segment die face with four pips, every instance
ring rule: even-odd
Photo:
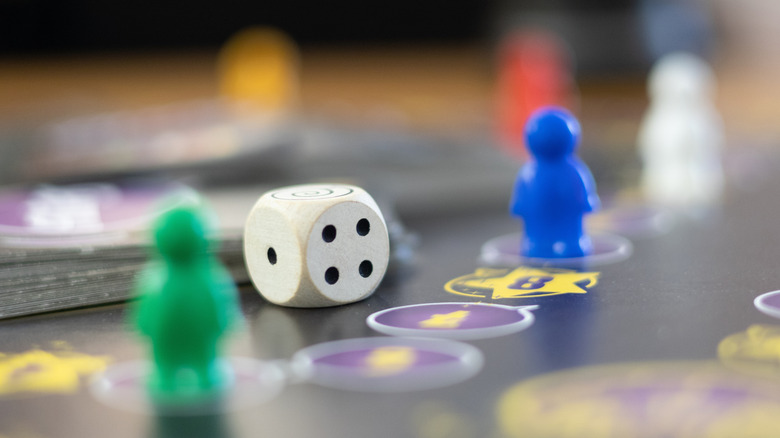
[[[376,203],[368,193],[356,186],[329,184],[311,184],[285,187],[270,191],[262,195],[249,214],[245,229],[244,250],[248,271],[253,284],[266,299],[276,304],[294,307],[320,307],[340,305],[361,300],[372,294],[385,274],[389,258],[389,241],[386,223]]]

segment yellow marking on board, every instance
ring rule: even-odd
[[[584,437],[603,437],[622,436],[618,433],[622,428],[616,414],[620,412],[618,402],[604,398],[598,398],[558,400],[555,393],[553,400],[548,400],[535,392],[535,388],[530,388],[522,384],[518,384],[507,391],[500,400],[497,409],[498,421],[506,436],[513,438],[529,436],[544,436],[565,438]]]
[[[501,269],[479,268],[474,273],[451,280],[444,287],[447,292],[468,296],[497,299],[512,298],[532,298],[572,293],[583,294],[590,288],[597,284],[600,273],[596,272],[579,272],[571,270],[557,269],[544,269],[521,266],[515,269]]]
[[[575,272],[565,273],[561,272],[555,273],[533,268],[519,267],[506,276],[494,282],[493,299],[506,298],[515,298],[531,294],[535,296],[544,296],[571,293],[586,293],[588,288],[596,285],[599,273],[583,273]],[[576,283],[587,281],[586,285],[580,286]]]
[[[496,407],[496,415],[504,437],[515,438],[531,436],[554,437],[588,437],[593,438],[662,436],[714,438],[743,436],[758,437],[775,437],[780,427],[780,400],[777,396],[778,384],[776,380],[760,379],[732,372],[713,361],[695,362],[658,362],[618,364],[588,367],[538,376],[512,386],[501,396]]]
[[[777,436],[778,422],[778,418],[780,418],[780,407],[758,402],[747,403],[743,408],[739,409],[728,415],[719,415],[710,425],[704,437],[711,438],[754,437],[759,438],[763,437],[770,438]]]
[[[298,69],[299,57],[297,48],[290,38],[280,31],[270,28],[255,27],[243,30],[231,38],[221,50],[219,58],[219,67],[221,79],[221,91],[224,96],[235,100],[252,102],[264,107],[273,109],[282,108],[291,104],[297,99],[298,89]]]
[[[485,433],[480,428],[480,422],[472,415],[457,408],[449,402],[434,400],[427,400],[413,406],[411,422],[414,437],[419,438],[485,438]]]
[[[425,328],[452,329],[457,328],[463,323],[470,313],[470,311],[463,310],[459,310],[444,314],[434,314],[429,319],[421,321],[419,324],[420,327]]]
[[[746,331],[734,334],[726,338],[719,344],[718,352],[720,358],[732,358],[738,356],[747,359],[762,361],[773,361],[780,362],[780,327],[767,325],[751,325]]]
[[[416,362],[416,355],[415,350],[409,347],[397,346],[388,346],[374,349],[367,357],[365,361],[369,368],[369,374],[373,376],[386,376],[400,373],[410,368]]]
[[[92,356],[69,351],[58,352],[54,353],[37,349],[18,354],[0,354],[0,395],[24,392],[51,393],[68,393],[77,391],[82,377],[104,370],[110,359],[106,356]]]
[[[729,335],[718,344],[718,356],[722,363],[729,367],[745,373],[757,375],[764,377],[780,378],[780,326],[774,325],[756,325],[750,326],[747,330]]]

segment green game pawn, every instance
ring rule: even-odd
[[[150,341],[153,359],[153,371],[148,383],[153,397],[158,401],[185,402],[209,397],[218,393],[229,385],[231,376],[219,359],[220,342],[227,330],[240,316],[236,288],[230,274],[209,251],[209,242],[206,237],[205,221],[195,208],[176,208],[161,217],[155,230],[156,253],[154,259],[142,273],[135,292],[140,299],[135,310],[134,321],[141,334]]]

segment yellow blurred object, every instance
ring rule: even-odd
[[[416,354],[414,349],[408,347],[398,346],[387,346],[374,349],[366,359],[366,362],[370,369],[371,376],[385,376],[398,374],[410,368],[415,362],[416,358]]]
[[[52,352],[36,349],[17,354],[8,354],[0,353],[0,395],[4,395],[24,392],[47,393],[72,393],[78,391],[81,378],[104,370],[111,359],[104,356],[93,356],[70,351],[64,351]]]
[[[776,325],[754,324],[744,331],[730,335],[722,340],[718,346],[718,357],[725,366],[740,372],[777,380],[780,376],[780,326]]]
[[[757,378],[730,370],[715,361],[652,361],[646,362],[608,364],[576,368],[537,376],[510,387],[500,398],[496,408],[496,418],[503,438],[537,437],[542,438],[639,438],[662,437],[697,438],[744,437],[775,437],[780,429],[780,384],[776,379]]]
[[[294,105],[297,101],[300,88],[298,70],[300,56],[296,45],[287,35],[275,29],[258,27],[242,30],[231,38],[222,48],[218,62],[221,94],[225,97],[234,100],[252,103],[270,109],[281,109]]]

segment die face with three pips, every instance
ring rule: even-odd
[[[349,303],[361,300],[372,294],[385,274],[389,258],[389,239],[385,221],[376,203],[370,195],[359,187],[347,185],[321,184],[292,186],[269,191],[261,196],[248,216],[245,229],[244,246],[245,259],[251,280],[260,293],[268,300],[276,304],[294,307],[323,307]]]

